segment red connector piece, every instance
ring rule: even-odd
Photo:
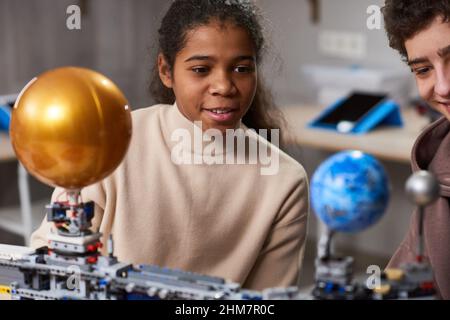
[[[427,281],[429,282],[424,282],[420,284],[420,288],[423,290],[429,291],[434,289],[434,284],[435,283]]]
[[[101,242],[96,242],[95,244],[91,244],[86,247],[87,251],[90,252],[96,252],[98,249],[103,247]]]
[[[92,264],[96,263],[97,261],[97,256],[91,256],[87,258],[87,263]]]

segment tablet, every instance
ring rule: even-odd
[[[354,93],[346,99],[340,103],[332,110],[328,113],[324,114],[317,122],[325,124],[336,125],[343,121],[357,122],[369,112],[369,111],[382,102],[387,98],[387,95],[376,94],[372,95],[359,93]]]
[[[341,133],[348,133],[361,134],[365,133],[382,123],[389,125],[402,126],[402,120],[398,105],[394,101],[389,99],[387,94],[381,93],[374,93],[354,92],[347,97],[339,100],[328,108],[309,124],[310,127],[323,128],[337,131]]]

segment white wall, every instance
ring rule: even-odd
[[[46,70],[65,65],[74,65],[92,68],[112,78],[124,92],[134,108],[148,105],[151,101],[146,89],[153,59],[151,53],[154,48],[156,31],[161,15],[161,7],[167,4],[163,1],[133,0],[132,2],[124,0],[105,0],[85,1],[63,0],[0,0],[0,94],[17,92],[32,78]],[[81,30],[68,30],[66,26],[66,9],[70,4],[84,4],[85,10],[81,20]]]
[[[308,80],[300,78],[300,66],[304,64],[314,64],[319,63],[343,66],[358,65],[369,67],[383,67],[407,70],[407,68],[401,61],[398,54],[388,46],[388,42],[383,28],[379,30],[368,30],[366,21],[369,16],[366,12],[369,5],[383,6],[384,0],[320,0],[320,21],[316,24],[311,23],[309,1],[305,0],[259,0],[258,2],[265,13],[267,27],[271,40],[271,54],[267,62],[276,61],[275,66],[271,65],[266,67],[267,73],[270,77],[270,81],[274,86],[274,91],[280,104],[290,104],[310,98]],[[324,30],[329,30],[361,33],[367,37],[367,56],[363,59],[348,59],[334,58],[321,54],[318,48],[318,34]]]

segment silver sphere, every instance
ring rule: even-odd
[[[416,172],[411,176],[410,176],[406,183],[406,192],[408,196],[416,205],[421,206],[427,206],[438,198],[440,194],[440,186],[438,181],[432,173],[423,170]]]

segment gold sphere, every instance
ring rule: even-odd
[[[108,78],[92,70],[76,67],[63,67],[48,71],[31,80],[20,93],[12,111],[10,133],[12,145],[19,160],[30,173],[45,184],[62,187],[69,190],[77,190],[101,180],[113,172],[125,155],[132,135],[131,111],[127,101],[120,89]]]

